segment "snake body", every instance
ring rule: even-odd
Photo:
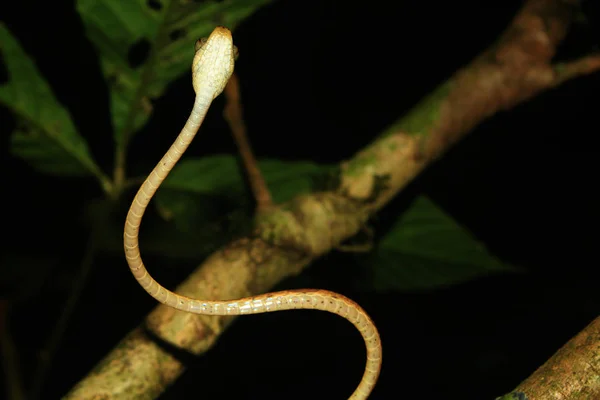
[[[183,311],[204,315],[234,315],[253,314],[294,309],[314,309],[330,312],[341,316],[351,322],[360,332],[366,345],[367,359],[365,370],[361,381],[348,400],[363,400],[368,398],[378,378],[381,366],[382,352],[380,337],[374,323],[362,308],[351,300],[339,294],[324,290],[305,289],[275,292],[237,300],[219,301],[199,300],[179,295],[163,287],[148,273],[141,258],[138,237],[142,217],[153,195],[190,144],[201,125],[212,102],[224,89],[233,72],[236,48],[233,44],[231,33],[226,27],[216,27],[208,39],[196,42],[196,53],[192,62],[193,85],[196,94],[194,106],[184,127],[175,141],[141,186],[134,199],[127,215],[124,232],[124,247],[126,258],[132,273],[141,286],[159,302]]]

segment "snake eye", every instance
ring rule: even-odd
[[[198,39],[195,44],[195,52],[199,51],[206,43],[208,40],[208,38],[204,37],[205,38]]]

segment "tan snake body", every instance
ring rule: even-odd
[[[124,247],[127,261],[134,276],[142,287],[159,302],[183,311],[204,315],[234,315],[253,314],[293,309],[313,309],[327,311],[341,316],[354,324],[363,337],[367,351],[367,362],[361,382],[348,400],[363,400],[368,398],[378,378],[381,366],[382,354],[381,341],[377,330],[371,319],[359,305],[344,296],[330,291],[309,289],[275,292],[236,300],[218,301],[198,300],[176,294],[161,286],[147,271],[142,261],[139,248],[138,235],[142,217],[152,197],[173,167],[190,144],[201,125],[212,102],[224,89],[234,69],[235,48],[233,44],[231,33],[227,28],[217,26],[206,41],[197,41],[196,52],[192,65],[193,85],[196,95],[193,109],[183,129],[173,144],[144,182],[135,197],[128,213],[124,231]]]

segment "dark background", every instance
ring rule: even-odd
[[[362,305],[378,324],[384,345],[384,367],[372,399],[417,398],[491,399],[511,390],[597,315],[600,303],[597,275],[598,204],[597,179],[600,73],[569,82],[509,111],[491,117],[416,180],[371,223],[380,236],[415,195],[428,195],[479,239],[500,259],[527,269],[528,274],[487,277],[459,285],[418,293],[380,293],[355,289],[363,274],[349,255],[332,253],[298,277],[282,283],[278,289],[312,285],[342,292]],[[258,157],[333,163],[350,157],[430,91],[492,43],[511,20],[522,1],[395,2],[377,0],[366,2],[318,1],[277,1],[259,11],[237,28],[233,34],[241,55],[235,70],[240,76],[250,137]],[[297,311],[239,318],[210,352],[200,357],[161,399],[190,398],[221,399],[341,399],[350,394],[362,375],[364,352],[359,334],[346,321],[324,313]],[[41,255],[57,261],[35,295],[18,304],[11,320],[27,386],[35,368],[35,360],[61,312],[71,280],[77,273],[88,235],[82,216],[86,202],[102,195],[92,180],[60,179],[39,174],[8,152],[8,135],[15,123],[4,107],[0,111],[4,217],[3,254]],[[107,93],[92,45],[87,40],[72,1],[53,2],[2,2],[0,17],[31,56],[88,141],[95,158],[106,171],[110,171],[113,152]],[[98,257],[50,370],[43,398],[57,398],[65,393],[156,305],[137,287],[120,255],[104,254]],[[190,79],[184,75],[155,104],[155,113],[129,151],[130,168],[136,176],[154,166],[184,122],[194,99]],[[584,3],[584,14],[560,49],[557,59],[566,60],[599,49],[600,10],[592,0]],[[223,99],[219,97],[190,153],[195,156],[236,151],[221,114]],[[158,280],[172,287],[202,260],[170,261],[179,268],[156,268]]]

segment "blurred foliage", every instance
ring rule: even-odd
[[[392,227],[378,244],[376,250],[363,259],[363,262],[372,268],[372,280],[368,282],[378,291],[396,290],[409,291],[423,290],[460,283],[483,276],[506,272],[518,272],[517,268],[499,261],[464,228],[425,197],[419,197],[414,201],[406,212],[397,218]]]

